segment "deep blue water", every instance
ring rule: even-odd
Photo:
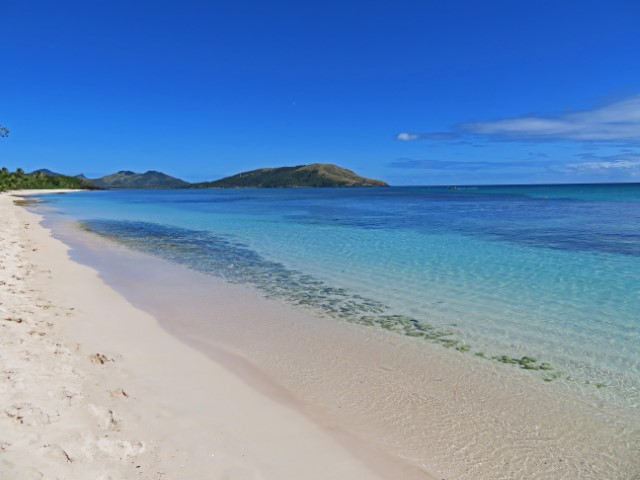
[[[640,378],[640,184],[615,185],[472,187],[457,189],[413,187],[354,189],[281,189],[130,191],[86,192],[46,196],[45,201],[65,215],[83,222],[84,228],[142,250],[234,282],[252,285],[266,294],[317,310],[327,318],[385,328],[485,357],[501,357],[502,362],[528,355],[538,360],[527,365],[543,380],[571,381],[616,397],[626,404],[639,405]]]

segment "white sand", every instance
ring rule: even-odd
[[[280,480],[408,478],[417,472],[399,476],[397,466],[364,460],[301,414],[257,392],[221,366],[167,334],[150,315],[139,310],[106,285],[93,270],[68,260],[67,247],[39,225],[39,217],[13,204],[16,192],[0,194],[0,478],[4,480],[53,479],[275,479]]]

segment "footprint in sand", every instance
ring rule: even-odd
[[[1,415],[13,420],[21,425],[30,426],[38,426],[47,425],[59,417],[58,413],[50,415],[37,406],[29,403],[18,403],[7,408]]]
[[[84,371],[65,364],[61,364],[53,366],[53,373],[57,376],[65,376],[75,378],[86,378],[86,374]]]
[[[93,404],[88,405],[88,410],[95,416],[98,421],[100,428],[105,429],[116,431],[120,429],[120,421],[113,410],[101,406],[97,406]]]
[[[24,387],[21,381],[21,379],[17,371],[13,370],[3,370],[0,374],[0,391],[10,391],[23,390]]]
[[[139,441],[115,440],[104,437],[100,439],[96,442],[96,445],[100,451],[109,455],[118,457],[121,461],[125,461],[129,457],[137,456],[145,452],[146,448],[144,442]]]
[[[111,391],[110,393],[112,397],[117,398],[125,398],[129,397],[128,393],[126,393],[122,388],[118,388],[116,389]]]
[[[29,480],[40,480],[44,478],[43,473],[32,467],[21,468],[12,463],[5,460],[5,461],[0,462],[1,473],[8,475],[2,478],[12,479]]]
[[[51,397],[65,402],[70,406],[76,405],[83,400],[84,396],[81,392],[65,386],[59,392],[51,394]]]
[[[57,444],[51,445],[43,445],[41,448],[42,453],[55,460],[61,463],[73,463],[74,459],[70,456],[68,452],[61,447],[61,446]]]
[[[61,356],[70,356],[72,352],[71,351],[71,350],[65,347],[60,343],[54,342],[48,342],[47,348],[46,348],[48,352],[54,354],[52,355]]]

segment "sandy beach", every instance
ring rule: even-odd
[[[26,192],[0,193],[0,475],[2,479],[211,479],[358,479],[399,478],[430,478],[425,472],[403,467],[363,452],[354,452],[303,415],[258,392],[229,371],[168,334],[150,315],[136,308],[101,281],[94,270],[69,260],[66,247],[39,224],[40,217],[14,205],[15,196]]]

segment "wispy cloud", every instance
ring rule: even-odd
[[[582,161],[578,163],[571,163],[566,166],[569,170],[580,172],[604,172],[619,171],[636,175],[640,175],[640,154],[630,153],[624,153],[615,155],[601,156],[590,154],[585,154],[579,155]]]
[[[421,159],[401,158],[387,164],[386,166],[391,168],[402,169],[427,170],[463,170],[468,171],[491,170],[503,170],[506,168],[538,168],[542,165],[540,161],[531,161],[527,160],[503,162],[469,161],[447,161],[428,159]]]
[[[435,132],[415,133],[405,132],[398,134],[397,138],[404,141],[426,139],[440,140],[451,139],[465,135],[469,135],[501,140],[528,141],[569,141],[592,142],[618,142],[624,145],[640,145],[640,95],[635,95],[595,109],[566,113],[553,116],[545,116],[529,115],[490,121],[468,122],[457,125],[449,132]]]
[[[438,141],[447,140],[454,140],[458,138],[459,134],[452,132],[428,132],[414,133],[405,132],[397,134],[396,138],[401,141],[424,140],[434,140]]]
[[[400,133],[395,137],[399,140],[404,141],[409,141],[416,140],[420,138],[420,134],[414,133]]]

